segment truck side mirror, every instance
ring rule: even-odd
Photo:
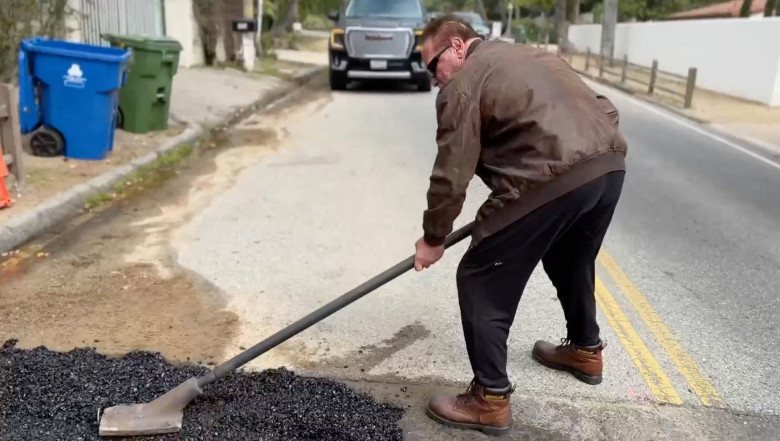
[[[327,15],[329,19],[335,22],[338,21],[340,15],[338,10],[329,10]]]

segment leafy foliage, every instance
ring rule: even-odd
[[[641,21],[659,19],[669,14],[721,2],[724,0],[619,0],[619,21],[625,21],[635,19]],[[489,19],[496,20],[500,18],[502,9],[506,11],[508,5],[511,1],[515,6],[520,8],[520,17],[536,16],[542,13],[550,17],[554,12],[555,6],[555,0],[482,0]],[[475,10],[475,0],[424,0],[424,4],[431,10],[447,12],[457,10]],[[603,0],[581,0],[580,5],[580,12],[589,12],[593,11],[597,22],[599,21],[603,10]],[[569,4],[574,0],[568,0]]]
[[[65,26],[65,18],[71,11],[67,4],[67,0],[0,0],[0,82],[6,82],[13,81],[16,75],[16,70],[19,44],[23,39],[35,36],[43,36],[51,38],[64,38],[68,30]]]
[[[301,6],[302,11],[301,12],[303,16],[309,13],[321,15],[325,15],[328,10],[335,9],[339,9],[342,4],[342,0],[306,0]]]
[[[639,21],[644,21],[661,19],[670,14],[677,12],[684,11],[722,2],[724,0],[620,0],[618,4],[618,21],[626,21],[635,19]],[[597,2],[593,5],[594,19],[596,22],[600,22],[603,10],[603,2]]]
[[[302,24],[303,28],[313,30],[329,30],[331,26],[331,22],[327,17],[310,13],[304,18],[304,19]]]

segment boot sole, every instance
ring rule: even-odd
[[[433,412],[430,408],[426,408],[426,414],[435,421],[446,426],[462,429],[466,429],[479,430],[488,435],[495,436],[504,436],[510,433],[511,426],[502,427],[492,426],[488,426],[476,424],[462,423],[449,420],[442,417]]]
[[[532,353],[533,358],[538,362],[543,365],[549,368],[560,371],[565,371],[571,373],[574,377],[583,382],[590,385],[599,385],[602,381],[602,376],[595,376],[587,375],[576,369],[569,366],[564,365],[545,361],[534,353]]]

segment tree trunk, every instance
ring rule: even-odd
[[[219,27],[220,16],[222,17],[221,3],[213,2],[209,0],[197,0],[193,2],[193,13],[198,26],[199,34],[203,48],[204,58],[204,64],[208,66],[213,66],[216,58],[216,47],[220,25]]]
[[[500,20],[502,24],[502,28],[507,22],[507,16],[506,5],[502,3],[504,2],[498,2],[500,3],[499,8],[500,16]]]
[[[504,35],[506,37],[510,37],[514,36],[512,34],[513,30],[512,28],[512,24],[514,20],[515,12],[517,8],[513,7],[509,12],[507,19],[507,24]]]
[[[484,4],[483,0],[475,0],[475,4],[476,12],[480,14],[484,19],[487,19],[487,15]]]
[[[227,61],[234,62],[237,58],[237,51],[240,45],[236,42],[237,35],[232,29],[232,22],[233,18],[241,16],[243,9],[242,0],[223,0],[222,5],[222,18],[221,27],[224,50],[226,54]]]
[[[581,4],[581,0],[569,0],[569,10],[568,19],[571,24],[577,24],[579,21],[580,10]]]
[[[278,35],[284,33],[284,27],[286,16],[289,13],[289,7],[292,0],[274,0],[275,8],[274,25],[273,23],[272,32],[274,35]],[[284,15],[282,15],[283,11],[283,8],[288,8],[284,11]]]
[[[751,13],[752,1],[753,0],[743,0],[742,6],[740,12],[740,17],[749,17]]]
[[[568,52],[568,45],[566,31],[566,24],[567,0],[556,0],[555,17],[555,29],[557,40],[561,53]]]
[[[615,32],[618,14],[618,0],[604,0],[604,8],[602,16],[602,30],[600,51],[600,55],[611,61],[614,54],[614,46]]]
[[[289,0],[287,13],[284,22],[284,30],[287,31],[291,30],[293,23],[299,21],[299,0]]]
[[[764,16],[769,17],[773,16],[775,13],[776,8],[778,3],[774,0],[767,0],[765,6],[764,12]]]

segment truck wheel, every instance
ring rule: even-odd
[[[30,139],[30,148],[35,156],[44,157],[53,157],[62,155],[64,148],[64,141],[62,136],[56,130],[48,128],[41,128],[34,132]]]
[[[417,81],[417,90],[421,92],[427,92],[431,91],[432,86],[431,85],[431,80],[427,76]]]
[[[330,69],[330,86],[331,90],[345,90],[347,87],[347,81],[346,74],[341,72],[337,72]]]

